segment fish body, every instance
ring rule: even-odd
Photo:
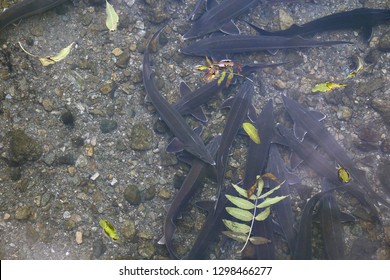
[[[249,142],[247,158],[246,157],[245,175],[243,181],[243,188],[247,190],[255,183],[257,175],[263,175],[267,163],[269,151],[271,145],[271,141],[273,137],[274,122],[273,111],[273,106],[272,99],[270,99],[263,108],[261,112],[258,116],[255,122],[255,126],[261,139],[261,143],[257,144],[252,141]],[[274,232],[272,219],[268,218],[263,221],[255,221],[253,227],[253,235],[264,237],[271,241],[270,243],[261,245],[255,245],[255,255],[250,257],[257,259],[275,259],[275,247],[273,241],[274,239],[273,230]],[[264,200],[259,200],[258,203],[259,204]]]
[[[368,182],[364,171],[356,168],[353,162],[342,147],[339,144],[336,140],[328,131],[324,125],[315,117],[313,113],[305,108],[295,101],[283,95],[282,96],[284,105],[288,113],[294,122],[294,134],[299,138],[303,139],[304,134],[308,134],[315,143],[322,147],[324,151],[329,157],[340,165],[349,172],[350,176],[355,179],[357,183],[365,188],[369,194],[379,202],[390,208],[390,203],[376,193]],[[338,173],[334,172],[337,177],[339,178]],[[338,185],[333,179],[332,183]],[[327,170],[326,173],[330,173]]]
[[[176,226],[174,222],[187,202],[188,202],[201,185],[202,181],[206,177],[208,170],[211,166],[197,158],[193,158],[191,168],[184,181],[180,189],[173,200],[167,212],[167,213],[164,225],[164,242],[170,255],[174,259],[180,259],[175,253],[173,247],[173,236],[176,230]],[[212,156],[215,156],[217,150],[222,136],[217,136],[210,140],[206,147]]]
[[[233,54],[275,50],[293,48],[305,48],[312,47],[329,46],[339,44],[350,44],[350,42],[344,41],[320,41],[312,39],[306,39],[299,37],[264,36],[256,35],[258,36],[246,35],[227,35],[225,36],[215,36],[199,40],[181,49],[180,52],[187,55],[216,57]]]
[[[270,172],[278,178],[279,182],[285,181],[285,183],[282,187],[275,191],[275,196],[287,196],[286,198],[277,203],[272,206],[272,212],[276,214],[278,224],[279,224],[285,239],[287,243],[290,250],[290,254],[293,255],[294,253],[296,237],[296,232],[294,228],[294,223],[295,219],[293,213],[291,204],[290,193],[289,185],[295,184],[300,181],[298,177],[294,176],[288,172],[278,150],[277,146],[274,143],[270,148],[268,161],[267,168],[267,172]],[[269,184],[270,189],[275,188],[279,183],[271,180],[270,179]]]
[[[299,26],[295,24],[284,30],[269,32],[250,24],[260,35],[285,36],[313,36],[318,33],[326,31],[353,29],[363,29],[364,39],[368,41],[371,37],[373,27],[388,22],[390,19],[390,9],[381,9],[360,8],[349,11],[346,11],[333,14],[308,22]]]
[[[0,14],[0,30],[4,29],[8,25],[16,21],[30,16],[44,12],[63,3],[69,0],[24,0],[14,5]]]
[[[226,124],[223,132],[220,146],[217,152],[216,158],[217,180],[217,187],[218,193],[217,197],[219,198],[223,187],[224,179],[225,172],[228,159],[229,151],[234,139],[244,120],[247,114],[251,101],[254,90],[253,82],[247,79],[246,79],[240,88],[237,94],[229,100],[229,98],[224,104],[232,102],[230,107],[230,111],[226,120]]]
[[[152,41],[156,39],[163,29],[164,27],[155,33],[145,48],[143,62],[143,83],[147,94],[159,114],[171,131],[183,145],[183,149],[202,160],[212,165],[215,165],[214,159],[207,150],[200,136],[193,131],[188,125],[182,116],[174,107],[169,104],[159,92],[152,78],[152,71],[150,63],[150,59],[149,46]]]
[[[221,4],[212,6],[212,8],[207,10],[202,16],[195,21],[189,31],[182,36],[186,39],[198,37],[221,29],[224,32],[231,34],[237,34],[238,30],[237,28],[231,20],[237,17],[258,4],[260,0],[224,0]]]

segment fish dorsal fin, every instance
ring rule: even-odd
[[[220,107],[220,109],[224,109],[229,108],[231,107],[234,101],[234,96],[232,96],[230,97],[223,102]]]
[[[180,95],[182,96],[182,97],[187,95],[192,94],[192,91],[188,85],[183,81],[182,81],[179,86]]]
[[[292,185],[299,184],[301,183],[301,179],[296,175],[295,174],[290,172],[285,168],[286,170],[286,181],[288,185]]]
[[[301,126],[300,126],[295,122],[294,121],[293,129],[294,135],[296,138],[297,139],[301,142],[303,142],[304,138],[307,133],[307,131]]]
[[[251,122],[255,123],[257,119],[257,115],[255,107],[254,108],[253,104],[249,104],[251,105],[248,108],[248,110],[247,115]]]
[[[146,94],[144,100],[145,103],[151,103],[151,100],[148,94]]]
[[[164,235],[162,238],[161,236],[161,239],[156,243],[160,245],[165,245],[166,244],[166,240]]]
[[[240,30],[239,29],[232,20],[229,21],[220,27],[220,31],[229,35],[238,35],[240,34]]]
[[[324,120],[326,117],[326,115],[321,112],[317,111],[309,111],[310,115],[317,120],[320,121]]]
[[[190,111],[190,114],[196,119],[201,122],[205,123],[209,120],[208,119],[205,114],[202,108],[200,106]]]
[[[357,221],[356,217],[351,214],[344,212],[340,212],[340,221],[344,223],[351,222],[355,222]]]

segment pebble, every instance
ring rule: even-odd
[[[126,52],[125,52],[120,55],[119,55],[115,64],[118,67],[123,69],[126,68],[129,62],[130,58],[130,54]]]
[[[164,199],[170,199],[172,195],[170,191],[166,188],[161,188],[158,193],[158,196]]]
[[[100,129],[102,133],[110,133],[117,129],[118,125],[118,124],[115,120],[107,119],[103,119],[100,123]]]
[[[94,154],[94,146],[91,144],[86,144],[85,147],[85,153],[88,157],[92,157]]]
[[[133,205],[139,205],[141,202],[141,193],[136,185],[131,185],[127,186],[124,192],[124,197],[126,201]]]
[[[275,80],[274,84],[274,88],[278,90],[282,90],[286,89],[286,83],[279,79],[278,79],[276,80]]]
[[[116,48],[112,50],[112,54],[115,56],[118,56],[122,54],[123,52],[120,48]]]
[[[106,246],[101,238],[98,238],[100,239],[94,241],[92,246],[92,250],[91,259],[97,259],[102,255],[103,255],[107,248],[106,247]]]
[[[155,253],[156,248],[155,247],[153,243],[149,242],[143,242],[138,245],[138,254],[143,258],[147,259],[151,259]]]
[[[129,137],[130,139],[130,147],[134,150],[150,150],[153,146],[153,132],[146,124],[142,123],[136,123],[133,127],[131,131],[131,133]]]
[[[52,100],[48,99],[43,99],[42,104],[43,108],[44,106],[45,111],[50,112],[54,109]]]
[[[375,97],[371,102],[371,106],[380,114],[384,121],[387,125],[390,125],[390,100],[386,99],[378,98],[380,97]]]
[[[28,161],[35,161],[39,159],[43,153],[43,149],[38,142],[26,134],[21,130],[15,130],[10,132],[10,156],[9,160],[10,160],[19,164],[22,164]]]
[[[97,172],[93,174],[90,178],[93,182],[94,181],[101,175]]]
[[[352,110],[348,107],[344,106],[340,106],[338,109],[337,114],[337,118],[344,121],[349,120],[352,116]]]
[[[75,235],[75,239],[77,244],[81,244],[83,241],[83,233],[79,231],[77,231]]]
[[[33,213],[32,212],[31,208],[28,206],[21,206],[23,207],[18,207],[15,212],[15,219],[20,220],[25,220],[31,217]]]
[[[281,9],[279,11],[279,25],[281,30],[284,30],[288,28],[295,23],[293,18],[285,11]]]
[[[69,211],[65,211],[63,214],[63,218],[66,219],[72,218],[71,217],[71,213]]]
[[[106,83],[102,85],[101,86],[99,90],[100,90],[100,93],[106,95],[112,92],[113,89],[112,84],[113,83],[110,82]]]
[[[66,111],[61,114],[61,120],[64,124],[65,125],[71,128],[74,127],[75,119],[73,115],[70,111]]]

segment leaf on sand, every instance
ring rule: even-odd
[[[116,31],[119,22],[119,18],[118,15],[112,5],[106,0],[106,27],[111,31]]]
[[[312,89],[312,92],[327,92],[335,89],[340,88],[347,86],[347,84],[341,84],[330,82],[325,82],[327,83],[323,83],[315,85]]]
[[[65,48],[61,50],[58,54],[52,56],[40,57],[36,55],[34,55],[30,53],[24,49],[20,42],[19,43],[19,44],[23,51],[29,55],[33,57],[38,58],[41,63],[43,66],[47,66],[53,64],[62,60],[66,58],[69,54],[74,44],[74,42],[73,42]]]
[[[231,195],[227,195],[227,194],[225,195],[228,200],[236,206],[242,209],[249,210],[254,209],[255,207],[255,205],[251,202],[245,199],[238,197],[233,196]]]
[[[260,138],[258,134],[258,132],[256,128],[253,124],[248,122],[244,122],[242,125],[243,128],[250,138],[255,144],[260,144]]]
[[[107,221],[103,219],[100,219],[99,224],[103,229],[107,236],[111,237],[113,240],[117,240],[119,237],[114,227]]]
[[[227,228],[234,232],[245,234],[249,233],[251,229],[248,225],[232,221],[224,219],[223,218],[223,222]]]
[[[247,222],[251,221],[253,218],[253,214],[250,212],[246,210],[241,209],[233,207],[226,207],[226,210],[230,215],[239,220]]]

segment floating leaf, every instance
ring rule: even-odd
[[[221,232],[230,238],[239,242],[246,242],[247,238],[247,235],[245,234],[229,231],[223,231]]]
[[[107,236],[111,237],[113,240],[117,240],[119,237],[114,227],[107,221],[103,219],[100,219],[99,225],[102,227]]]
[[[116,31],[119,22],[119,18],[118,15],[112,5],[106,0],[106,27],[111,31]]]
[[[259,199],[268,197],[270,195],[277,190],[283,185],[285,181],[284,181],[277,186],[265,193],[260,196],[259,195]]]
[[[341,84],[330,82],[326,82],[328,83],[323,83],[315,85],[312,89],[312,92],[319,92],[317,91],[323,92],[327,92],[333,90],[337,88],[341,88],[347,86],[347,84]]]
[[[57,54],[53,56],[41,57],[34,55],[30,53],[24,49],[20,42],[19,43],[19,44],[23,51],[29,55],[33,57],[37,57],[43,66],[47,66],[53,64],[66,58],[69,54],[74,44],[74,42],[73,42],[65,48],[63,49]]]
[[[270,214],[270,207],[267,207],[266,209],[261,212],[257,215],[256,214],[255,220],[258,221],[262,221],[266,219]]]
[[[249,233],[251,229],[248,225],[232,221],[224,219],[223,218],[223,222],[227,228],[234,232],[236,232],[240,233],[245,234]]]
[[[249,211],[238,208],[232,207],[226,207],[226,210],[230,215],[239,220],[247,222],[252,220],[253,216],[254,215],[250,212]]]
[[[279,202],[280,201],[286,198],[288,196],[275,196],[277,197],[267,198],[263,201],[263,202],[256,206],[258,208],[262,208],[269,207],[269,206]]]
[[[260,144],[260,140],[257,129],[256,128],[253,124],[248,122],[244,122],[242,125],[243,128],[253,142],[257,144]]]
[[[227,195],[225,195],[228,200],[236,206],[242,209],[250,210],[255,208],[255,205],[251,202],[246,199],[229,195],[225,194]]]
[[[252,236],[254,237],[250,237],[249,240],[253,245],[261,245],[271,243],[271,240],[268,239],[263,237],[257,236]]]

